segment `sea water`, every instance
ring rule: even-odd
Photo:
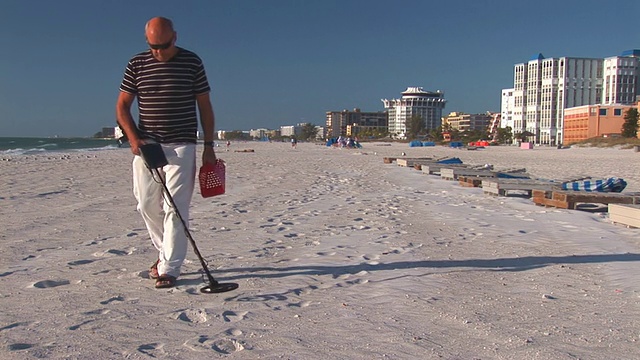
[[[49,152],[64,152],[87,151],[91,151],[115,149],[119,147],[117,140],[113,139],[89,138],[76,137],[72,138],[55,137],[47,138],[21,137],[0,137],[0,154],[11,154],[15,155],[26,154],[33,154]]]

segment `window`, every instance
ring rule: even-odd
[[[614,109],[614,116],[621,116],[622,110],[623,109]]]
[[[599,115],[604,116],[608,115],[607,114],[607,109],[602,108],[600,109],[599,110]]]

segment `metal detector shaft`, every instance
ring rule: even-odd
[[[153,178],[157,177],[162,186],[163,193],[166,201],[168,200],[175,213],[178,217],[183,227],[183,229],[197,256],[207,277],[209,284],[199,290],[203,293],[220,293],[237,289],[239,285],[236,283],[219,283],[214,279],[209,270],[205,261],[199,251],[194,240],[189,231],[186,222],[181,215],[175,202],[166,184],[165,180],[158,170],[160,168],[168,164],[166,157],[160,144],[156,143],[147,143],[140,146],[140,152]]]
[[[164,192],[166,197],[169,201],[173,209],[181,222],[183,226],[184,231],[192,246],[199,260],[211,286],[217,286],[218,282],[214,279],[209,270],[207,264],[204,260],[195,242],[188,229],[185,221],[181,215],[175,203],[173,198],[170,193],[164,179],[159,172],[158,169],[150,169],[153,175],[155,173],[161,181]]]

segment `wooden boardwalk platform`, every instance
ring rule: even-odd
[[[434,163],[432,164],[422,164],[421,166],[421,170],[424,174],[435,175],[440,175],[441,169],[444,168],[469,168],[469,165],[463,164],[446,164]]]
[[[436,160],[432,158],[428,157],[411,158],[409,157],[384,157],[382,161],[386,164],[391,164],[395,161],[397,165],[402,166],[413,166],[413,162],[416,161],[430,161],[435,162]]]
[[[531,198],[533,190],[537,190],[550,191],[556,189],[560,190],[561,183],[535,179],[522,179],[500,178],[492,178],[490,179],[483,179],[481,185],[485,194],[501,196],[507,196],[514,193],[525,194]]]
[[[451,168],[446,168],[444,167],[440,169],[440,174],[443,179],[450,180],[457,180],[461,176],[468,178],[472,177],[485,178],[493,178],[491,177],[499,178],[502,174],[506,179],[508,174],[519,177],[527,178],[530,176],[526,173],[526,169],[521,168],[515,169],[502,169],[504,170],[488,169],[483,167]]]
[[[397,158],[396,162],[398,166],[409,167],[414,167],[414,165],[419,164],[426,164],[435,163],[439,160],[432,158]]]
[[[640,205],[622,204],[609,204],[608,209],[609,217],[612,222],[625,225],[629,227],[640,228]]]
[[[550,191],[534,189],[532,195],[533,202],[537,205],[567,209],[576,209],[577,203],[602,204],[640,204],[640,193],[603,193],[579,191],[559,190],[552,190]]]

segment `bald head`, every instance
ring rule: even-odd
[[[154,17],[147,22],[145,28],[145,33],[148,39],[150,36],[156,36],[160,34],[171,34],[174,32],[173,25],[172,21],[170,19],[163,17]]]
[[[178,51],[174,44],[177,37],[176,32],[174,31],[172,22],[170,19],[162,17],[154,17],[148,21],[145,27],[145,35],[154,57],[160,61],[167,61],[173,57]]]

